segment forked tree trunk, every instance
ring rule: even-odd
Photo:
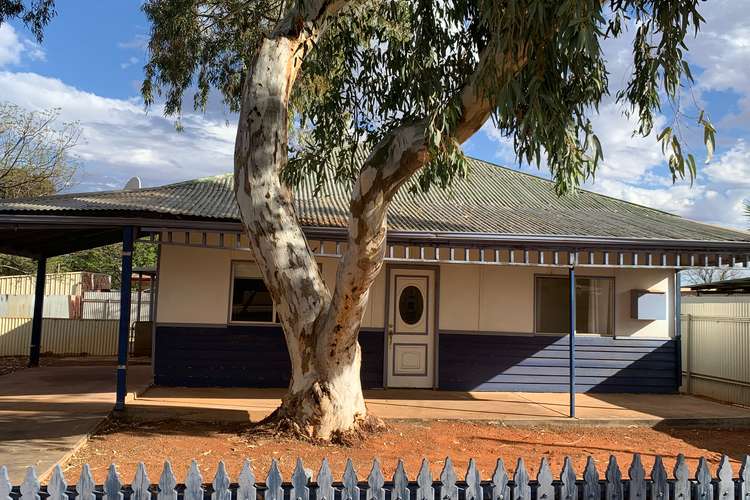
[[[307,11],[294,11],[261,46],[244,88],[235,151],[235,194],[258,264],[275,303],[284,331],[292,368],[289,390],[274,417],[280,424],[301,435],[327,440],[356,432],[366,419],[366,410],[359,377],[361,356],[356,337],[364,308],[352,308],[341,322],[347,325],[349,342],[340,343],[333,339],[328,313],[331,309],[331,296],[322,279],[312,253],[294,213],[292,195],[281,182],[279,174],[287,162],[287,120],[288,100],[306,44],[315,36],[321,22],[341,5],[312,1]]]
[[[284,332],[292,367],[290,389],[272,418],[280,425],[299,435],[321,440],[342,439],[355,435],[369,424],[360,381],[361,352],[357,338],[371,285],[382,268],[386,238],[386,209],[397,190],[427,162],[425,122],[417,122],[394,131],[376,147],[363,166],[351,196],[347,246],[338,268],[333,296],[324,283],[294,211],[292,195],[280,181],[280,174],[287,161],[287,125],[288,99],[304,54],[309,50],[329,16],[335,15],[347,2],[343,1],[308,0],[299,2],[262,43],[244,86],[235,151],[235,192],[242,219],[247,229],[256,260],[275,303]],[[455,140],[462,142],[479,129],[489,116],[489,105],[477,90],[475,77],[462,92],[463,114],[454,131]]]

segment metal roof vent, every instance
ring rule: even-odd
[[[136,176],[134,176],[126,183],[123,189],[123,191],[131,191],[140,189],[142,185],[140,178]]]

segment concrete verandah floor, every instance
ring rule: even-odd
[[[407,389],[365,390],[367,406],[372,414],[384,419],[449,419],[499,421],[509,424],[540,423],[567,423],[571,422],[604,425],[632,424],[653,425],[660,423],[716,423],[742,425],[750,425],[750,409],[716,402],[691,396],[674,394],[578,394],[576,398],[577,415],[575,420],[568,418],[569,399],[566,393],[465,392]],[[180,418],[203,420],[246,420],[257,421],[266,416],[278,406],[284,389],[151,387],[129,405],[133,415],[159,413]]]
[[[94,360],[82,359],[82,365],[62,366],[46,366],[22,370],[0,377],[0,466],[7,465],[12,484],[19,484],[27,467],[33,465],[41,476],[48,472],[55,464],[73,452],[97,427],[111,413],[115,400],[115,379],[116,363],[111,359],[107,365],[99,364]],[[128,401],[132,401],[136,393],[146,389],[151,378],[151,367],[147,365],[133,365],[128,368]]]

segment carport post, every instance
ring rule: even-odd
[[[37,264],[37,269],[35,287],[35,294],[31,332],[30,349],[28,367],[38,367],[40,360],[41,342],[43,315],[43,309],[45,290],[46,268],[46,257],[38,257]]]
[[[129,345],[130,321],[131,295],[132,262],[134,231],[133,226],[125,226],[123,230],[121,269],[120,306],[118,341],[118,357],[115,410],[124,410],[125,405],[127,364]]]
[[[569,395],[570,406],[569,413],[571,418],[575,418],[576,406],[575,402],[576,384],[575,362],[576,340],[575,336],[576,332],[576,293],[575,270],[572,265],[569,269],[569,292],[570,296],[569,301],[570,309],[569,314],[570,318],[569,353]]]

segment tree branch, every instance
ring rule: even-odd
[[[381,270],[386,247],[387,209],[398,189],[430,160],[427,141],[428,118],[416,123],[400,127],[392,132],[373,149],[361,169],[351,195],[347,246],[338,268],[335,290],[323,332],[329,332],[319,345],[319,355],[340,356],[342,351],[350,349],[356,344],[358,328],[354,328],[354,323],[360,321],[366,307],[370,287]],[[461,144],[481,128],[490,116],[493,108],[492,103],[482,91],[482,83],[486,71],[495,70],[499,79],[508,80],[524,66],[527,60],[524,53],[502,56],[489,45],[481,55],[475,72],[457,96],[462,105],[461,116],[452,131],[452,138]]]

